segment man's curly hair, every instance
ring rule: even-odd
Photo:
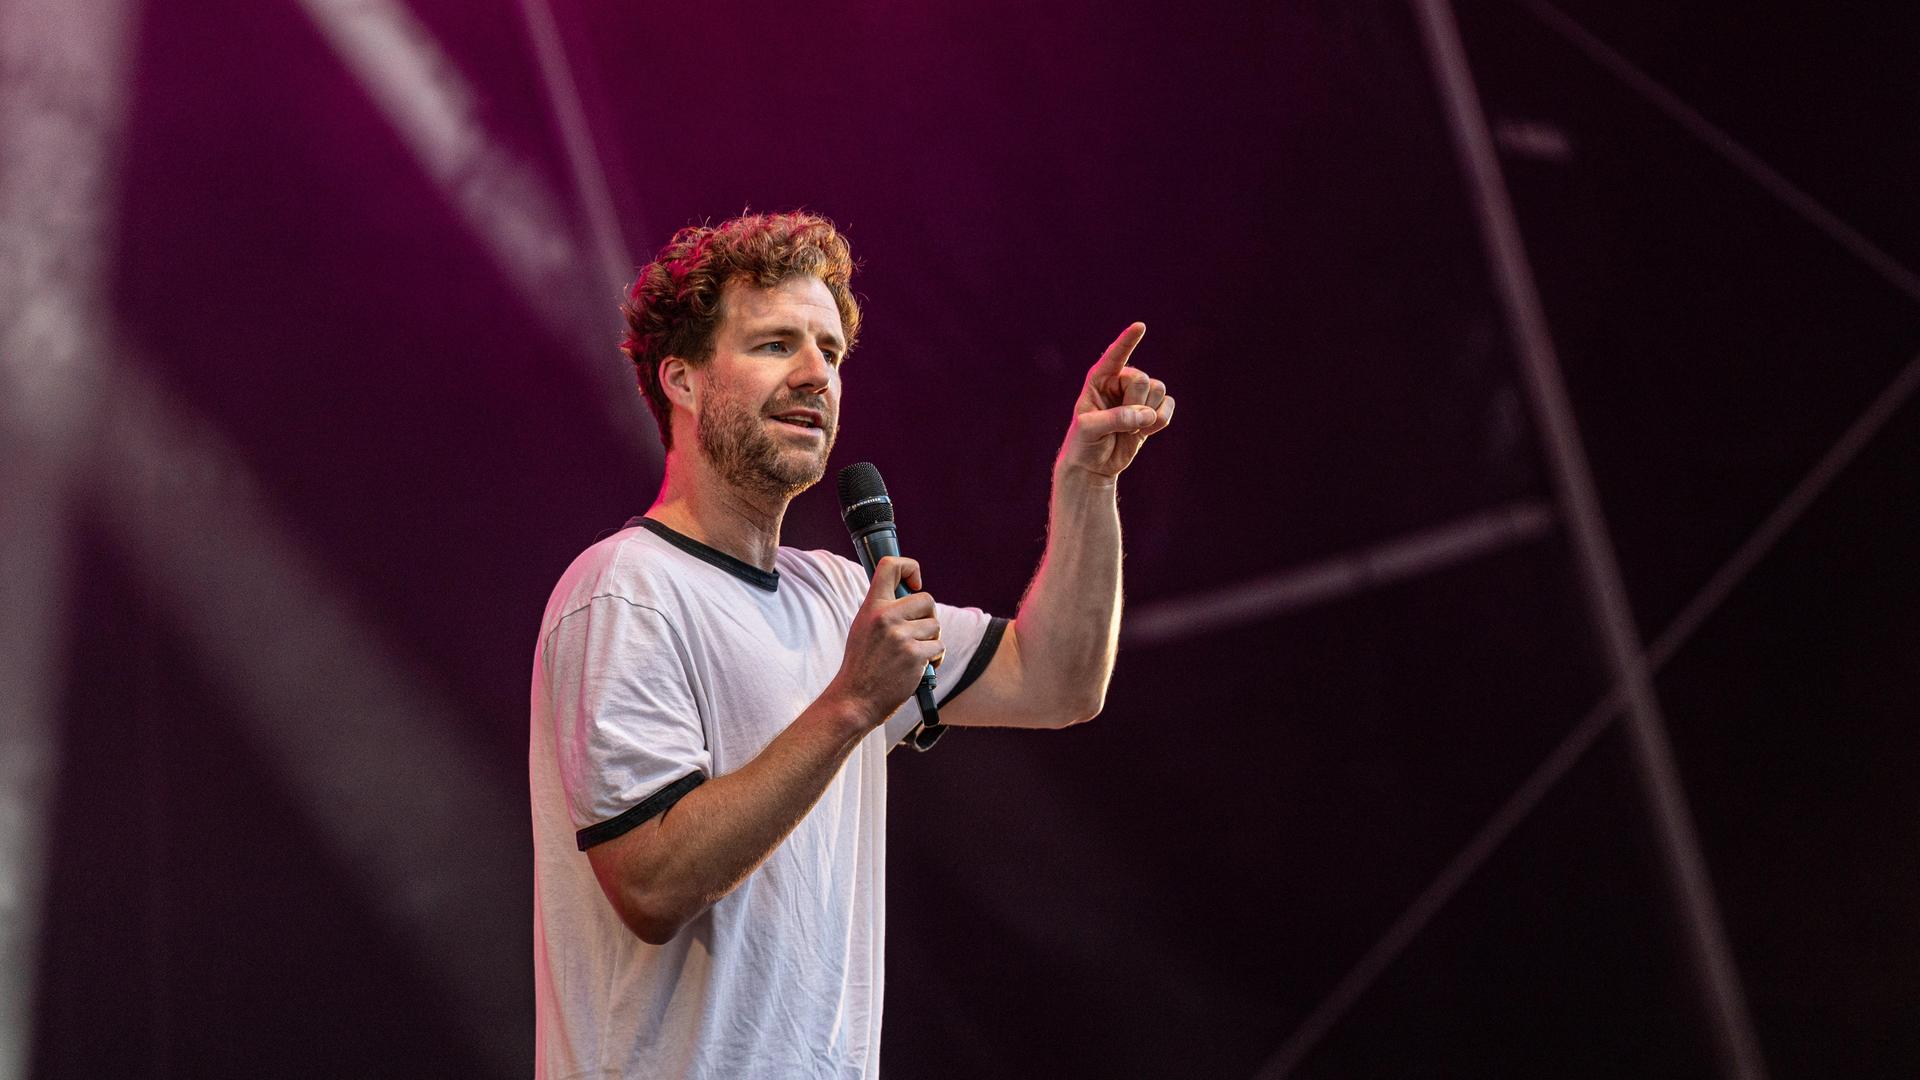
[[[802,211],[744,215],[715,226],[689,226],[680,230],[640,272],[622,308],[628,327],[621,349],[635,365],[638,384],[658,424],[663,443],[672,449],[671,406],[661,384],[659,370],[662,360],[677,356],[696,366],[712,359],[715,331],[721,319],[723,286],[735,280],[771,289],[794,276],[812,276],[824,282],[835,302],[845,331],[845,353],[851,353],[858,335],[862,313],[849,285],[854,266],[847,241],[827,218]]]

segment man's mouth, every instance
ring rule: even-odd
[[[820,413],[809,410],[790,410],[772,416],[771,419],[786,425],[808,430],[821,430],[824,426],[824,420]]]

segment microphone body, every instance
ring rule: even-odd
[[[901,555],[891,500],[875,466],[865,462],[846,467],[839,475],[842,516],[848,527],[858,560],[871,578],[881,558]],[[936,669],[929,663],[925,668],[914,695],[922,717],[921,723],[909,734],[908,741],[918,750],[928,750],[944,732],[933,696],[937,683]],[[896,586],[896,598],[911,595],[911,591],[902,583]]]
[[[890,556],[900,556],[897,531],[892,522],[883,522],[853,533],[852,537],[859,560],[871,578],[880,559]],[[911,593],[903,583],[896,587],[896,596],[905,596]]]

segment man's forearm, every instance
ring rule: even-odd
[[[1089,718],[1100,710],[1116,654],[1121,602],[1121,537],[1115,477],[1093,474],[1062,462],[1055,463],[1045,555],[1014,621],[1023,677],[1022,686],[1034,705],[1066,724]]]
[[[853,748],[874,726],[858,709],[833,696],[822,696],[743,767],[700,784],[664,813],[625,835],[589,851],[593,867],[608,898],[630,929],[649,943],[660,944],[742,882],[798,825],[837,775]]]

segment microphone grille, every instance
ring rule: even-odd
[[[891,522],[894,518],[893,508],[884,483],[877,468],[869,462],[861,462],[847,466],[838,474],[837,483],[842,515],[849,529],[857,530],[880,522]]]

